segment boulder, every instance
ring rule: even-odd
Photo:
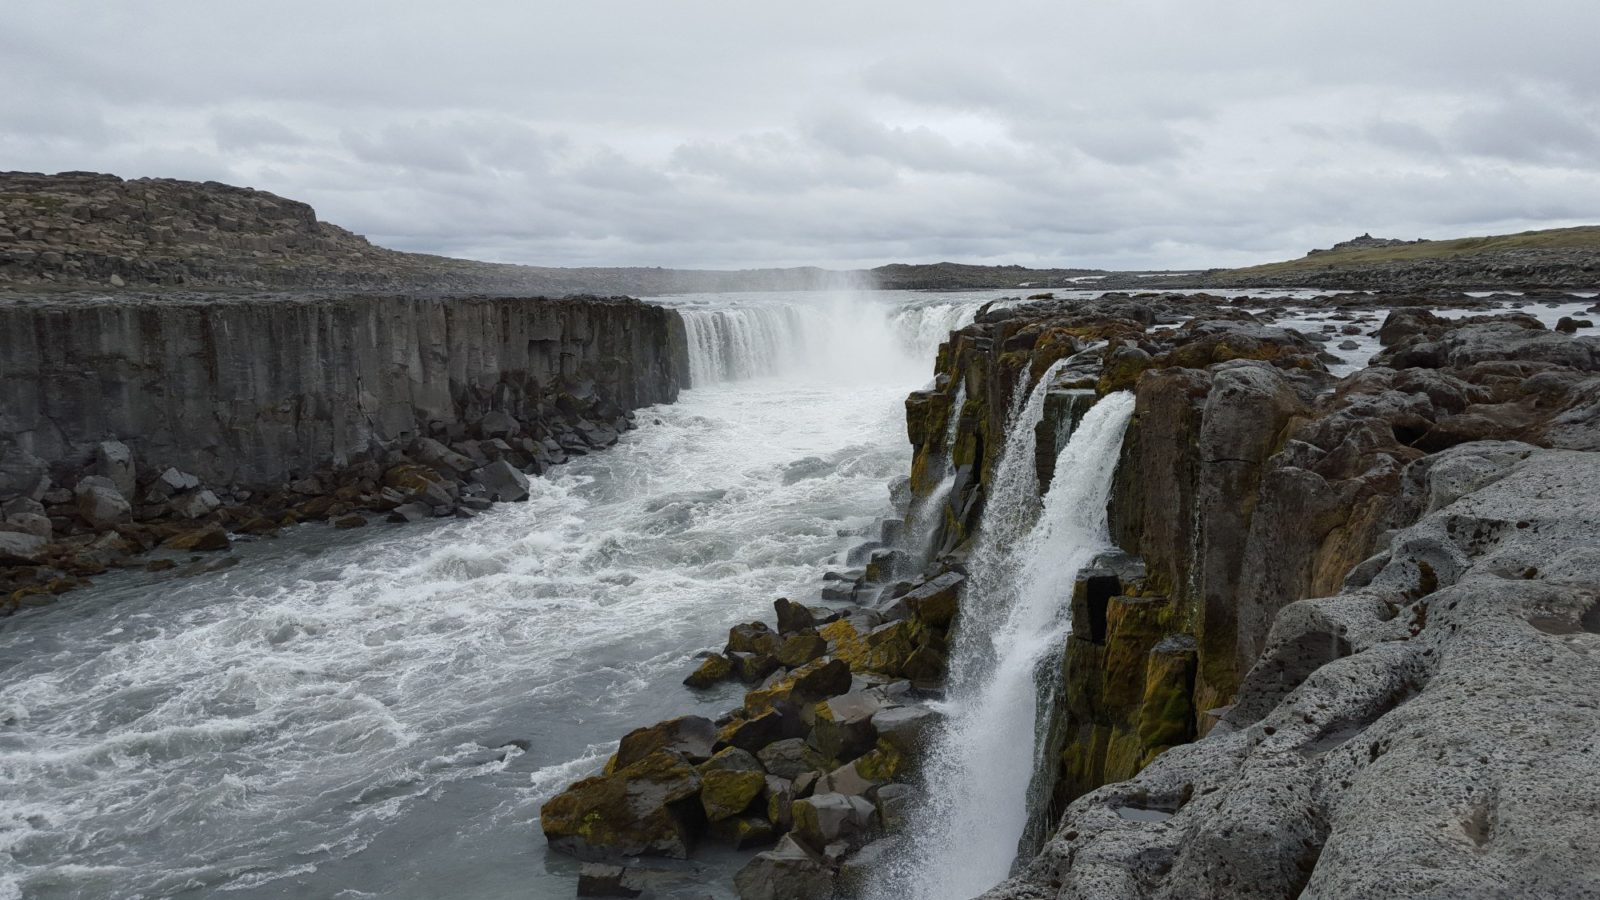
[[[731,677],[733,673],[732,663],[727,657],[720,654],[714,654],[705,658],[692,674],[686,677],[683,683],[687,686],[698,689],[705,689]]]
[[[777,741],[793,736],[799,729],[799,724],[792,715],[774,707],[747,719],[738,719],[722,730],[722,741],[730,745],[754,753]]]
[[[781,665],[792,668],[801,666],[826,654],[828,648],[827,641],[814,631],[808,630],[791,634],[785,638],[776,655],[776,659]]]
[[[822,699],[844,693],[850,689],[852,679],[850,667],[843,659],[831,659],[819,665],[814,662],[795,671],[794,687],[795,691],[812,698]]]
[[[882,704],[880,700],[869,691],[859,691],[838,696],[816,704],[814,725],[808,741],[827,760],[850,760],[869,750],[876,742],[876,732],[871,720]]]
[[[774,603],[779,634],[789,634],[814,629],[818,623],[811,610],[802,604],[791,601],[786,598],[779,598]]]
[[[820,856],[786,835],[773,850],[760,852],[735,875],[734,882],[740,900],[825,900],[833,895],[833,872]]]
[[[1232,706],[1213,715],[1214,727],[1198,741],[1162,752],[1130,779],[1089,792],[1068,806],[1056,835],[1021,876],[984,895],[991,900],[1045,896],[1129,899],[1153,897],[1589,897],[1600,882],[1600,859],[1593,851],[1593,821],[1600,804],[1600,760],[1593,741],[1600,728],[1600,667],[1594,663],[1600,622],[1595,590],[1600,570],[1593,534],[1600,517],[1600,453],[1468,445],[1411,465],[1404,474],[1405,505],[1426,511],[1386,539],[1384,549],[1352,570],[1341,592],[1295,602],[1280,611]],[[1446,464],[1468,453],[1477,457],[1468,468]]]
[[[792,781],[804,773],[816,769],[819,761],[815,757],[815,753],[804,738],[791,738],[772,742],[757,751],[757,756],[766,770],[773,775]]]
[[[220,525],[212,524],[201,528],[181,533],[170,538],[164,542],[164,546],[177,550],[215,551],[228,549],[231,544],[226,532]]]
[[[137,490],[135,463],[131,449],[125,444],[119,441],[105,441],[96,446],[94,473],[111,481],[122,496],[131,503],[135,498]]]
[[[502,459],[472,471],[469,476],[472,483],[482,485],[487,492],[490,498],[498,502],[520,502],[528,499],[530,483],[527,476],[506,461]]]
[[[203,518],[220,507],[222,501],[209,489],[200,489],[191,491],[174,498],[169,502],[169,507],[175,515],[181,518],[192,520]]]
[[[717,753],[699,767],[701,783],[701,803],[708,821],[715,822],[738,815],[748,809],[765,788],[766,774],[757,758],[745,749],[730,747]]]
[[[621,866],[585,862],[580,871],[577,888],[577,897],[638,898],[643,892],[643,887],[635,882],[638,880],[631,877],[631,871]]]
[[[42,557],[41,552],[47,543],[46,538],[31,534],[9,531],[0,531],[0,565],[14,566],[21,565],[32,565],[38,563]]]
[[[792,780],[769,774],[766,779],[766,785],[764,790],[766,819],[780,832],[787,832],[792,826],[792,805],[795,798],[795,792]]]
[[[711,758],[713,747],[717,740],[717,727],[708,719],[696,716],[686,716],[665,721],[629,732],[620,742],[615,761],[615,768],[620,769],[630,766],[659,751],[668,751],[680,754],[691,763],[701,763]]]
[[[821,794],[841,794],[849,796],[865,796],[882,782],[862,774],[856,762],[850,762],[831,771],[819,778],[815,786],[815,792]]]
[[[901,706],[877,711],[872,715],[871,722],[877,738],[888,743],[905,755],[914,757],[920,755],[933,728],[939,720],[938,714],[926,706]]]
[[[163,492],[165,496],[169,496],[200,487],[200,481],[196,476],[182,472],[174,467],[169,467],[160,474],[152,487]]]
[[[819,852],[830,845],[840,841],[856,844],[862,843],[873,828],[875,809],[867,798],[826,792],[794,801],[793,810],[794,824],[792,834],[798,842]]]
[[[613,772],[580,781],[542,806],[539,823],[551,848],[583,859],[596,860],[642,855],[688,858],[701,813],[697,800],[701,784],[696,768],[681,753],[660,748]]]
[[[899,832],[907,825],[915,799],[915,790],[908,784],[887,784],[877,788],[875,802],[880,826],[889,833]]]
[[[730,629],[726,650],[730,653],[740,653],[776,656],[779,648],[778,636],[763,622],[752,622],[734,626]]]
[[[388,517],[389,521],[397,523],[411,523],[425,520],[433,517],[433,507],[423,502],[408,502],[395,507]]]
[[[433,438],[420,438],[416,445],[416,457],[439,471],[450,473],[457,477],[465,477],[479,465],[469,457],[451,449]]]
[[[491,410],[484,415],[477,425],[479,434],[486,439],[510,437],[521,432],[522,427],[514,417],[501,410]]]
[[[76,509],[80,517],[93,528],[99,530],[107,529],[113,525],[131,520],[132,506],[111,480],[98,476],[87,476],[80,480],[74,490]]]
[[[53,526],[49,518],[43,514],[25,513],[14,513],[5,518],[5,530],[19,532],[43,538],[47,540],[53,536]]]
[[[781,664],[776,656],[763,653],[754,653],[729,650],[726,655],[734,675],[746,683],[759,682],[779,669]]]

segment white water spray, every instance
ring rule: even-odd
[[[1033,432],[1054,373],[1050,371],[1015,411],[973,560],[952,660],[946,725],[934,744],[925,777],[930,793],[908,851],[884,874],[875,897],[923,900],[964,900],[985,891],[1009,875],[1027,820],[1027,792],[1034,768],[1039,690],[1036,674],[1061,648],[1069,625],[1070,595],[1077,573],[1109,545],[1106,507],[1120,446],[1135,403],[1128,392],[1109,395],[1089,410],[1058,457],[1051,489],[1036,515]]]

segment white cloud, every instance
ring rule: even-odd
[[[1533,0],[1514,6],[1477,0],[1292,4],[1239,0],[1072,4],[1017,0],[982,5],[934,0],[768,7],[724,0],[446,3],[394,0],[381,8],[297,0],[269,5],[192,0],[133,5],[61,0],[11,10],[0,44],[0,167],[50,171],[76,169],[233,181],[311,202],[323,217],[397,247],[548,265],[621,264],[742,267],[774,264],[873,265],[896,260],[1146,267],[1244,263],[1287,256],[1364,231],[1410,238],[1571,223],[1600,210],[1600,70],[1586,36],[1600,31],[1600,9],[1589,0]]]

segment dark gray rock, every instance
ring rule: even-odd
[[[192,520],[202,518],[219,508],[222,501],[209,489],[201,489],[188,492],[171,500],[168,507],[179,517]]]
[[[498,502],[520,502],[529,498],[529,481],[526,475],[504,460],[499,460],[472,471],[469,476],[472,482],[484,487],[490,498]]]
[[[95,457],[94,474],[107,478],[113,483],[124,498],[132,502],[136,495],[137,488],[135,463],[132,452],[127,445],[119,441],[105,441],[97,445]]]
[[[818,854],[801,845],[790,836],[785,836],[774,849],[758,854],[735,875],[734,884],[741,900],[825,900],[833,895],[834,873]]]
[[[760,749],[757,754],[761,763],[769,773],[792,781],[813,768],[810,759],[808,744],[804,738],[791,738],[773,742]]]
[[[40,561],[41,556],[40,552],[47,543],[46,538],[36,535],[13,531],[0,531],[0,565],[31,565]]]
[[[131,506],[111,480],[98,476],[87,476],[80,480],[74,489],[74,498],[78,515],[93,528],[104,529],[121,522],[131,521]]]

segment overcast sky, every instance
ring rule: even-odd
[[[820,0],[788,4],[725,0],[424,2],[138,1],[11,3],[0,20],[0,168],[224,180],[308,201],[327,219],[395,248],[542,265],[869,266],[897,260],[1165,269],[1291,258],[1364,231],[1391,237],[1441,237],[1600,221],[1600,3],[1595,0],[1118,0],[1111,2]]]

